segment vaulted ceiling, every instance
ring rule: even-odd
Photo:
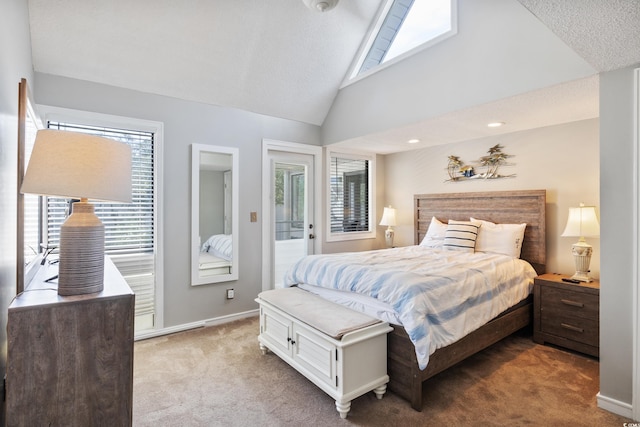
[[[322,126],[366,35],[385,0],[342,0],[335,9],[322,14],[308,9],[301,0],[193,0],[186,2],[167,0],[29,0],[33,61],[36,71],[190,100],[235,108]],[[543,126],[598,116],[598,73],[640,63],[640,7],[636,0],[517,0],[594,69],[592,77],[452,112],[407,126],[360,137],[348,143],[382,153],[407,150],[406,138],[423,131],[438,136],[438,144],[482,137],[486,131],[472,130],[464,126],[465,122],[493,117],[496,111],[503,112],[502,118],[527,113],[522,129]]]

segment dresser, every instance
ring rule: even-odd
[[[583,282],[577,284],[565,282],[561,279],[570,277],[558,274],[545,274],[536,278],[534,284],[534,325],[533,338],[536,343],[550,343],[597,357],[599,356],[599,282],[595,281],[587,283]]]
[[[58,295],[55,281],[45,282],[56,273],[54,264],[41,267],[23,293],[17,296],[9,307],[7,331],[8,339],[6,384],[7,426],[102,426],[130,426],[132,422],[133,350],[134,294],[108,257],[105,262],[104,291],[97,293],[64,297]]]

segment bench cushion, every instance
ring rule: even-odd
[[[324,299],[314,294],[294,287],[264,291],[260,293],[258,297],[308,325],[325,334],[339,340],[347,333],[356,330],[381,322],[380,320]]]

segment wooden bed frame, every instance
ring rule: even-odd
[[[467,220],[472,217],[498,223],[527,223],[521,254],[521,258],[532,264],[538,274],[545,273],[546,255],[545,213],[546,205],[546,190],[527,190],[525,191],[511,191],[468,193],[423,194],[414,196],[415,218],[415,244],[419,244],[426,233],[433,216],[446,223],[448,219]],[[530,324],[532,317],[532,304],[530,298],[503,313],[482,327],[449,346],[441,348],[431,355],[427,368],[423,372],[419,369],[413,345],[403,327],[394,326],[394,330],[388,334],[388,351],[387,368],[390,379],[388,388],[408,401],[415,410],[421,411],[423,406],[422,395],[423,382],[429,378]]]

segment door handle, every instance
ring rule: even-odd
[[[315,235],[313,234],[309,234],[309,239],[315,239]]]

